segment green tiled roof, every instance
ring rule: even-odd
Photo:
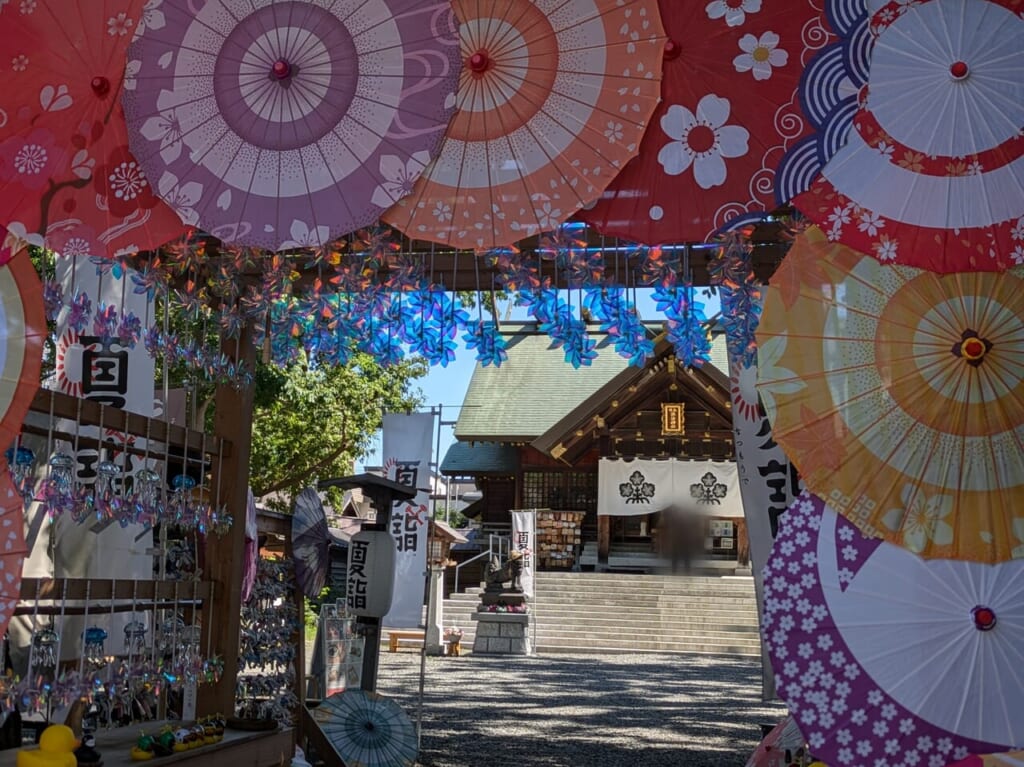
[[[561,349],[550,349],[551,339],[544,334],[517,332],[510,327],[502,327],[508,342],[508,360],[498,368],[477,366],[474,370],[454,432],[458,441],[532,442],[629,366],[627,360],[616,353],[611,346],[601,348],[591,366],[574,369],[565,360]],[[728,376],[725,335],[717,332],[713,338],[710,363]],[[591,336],[600,343],[603,335],[591,332]]]
[[[484,474],[512,475],[518,470],[518,456],[516,448],[509,445],[503,445],[492,442],[455,442],[450,446],[441,463],[440,472],[447,476],[476,476]]]
[[[508,334],[509,340],[507,349],[508,359],[498,368],[477,366],[474,370],[455,429],[455,437],[459,440],[484,440],[514,442],[528,442],[540,435],[627,366],[627,360],[615,353],[613,348],[602,348],[591,366],[575,369],[564,361],[564,351],[550,348],[551,340],[546,334]]]

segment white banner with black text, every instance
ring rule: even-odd
[[[536,564],[535,554],[536,550],[536,510],[515,510],[511,512],[512,518],[512,534],[511,551],[517,551],[521,555],[522,569],[520,576],[520,584],[524,595],[532,599],[535,595],[534,587]]]
[[[391,511],[389,529],[396,543],[395,578],[391,609],[383,620],[383,625],[394,628],[413,628],[422,626],[430,510],[431,461],[435,416],[429,412],[408,414],[386,414],[383,419],[383,445],[382,454],[387,478],[416,489],[418,494],[411,500],[395,503]]]
[[[789,462],[782,450],[773,440],[770,424],[759,403],[756,387],[757,365],[742,366],[730,361],[733,424],[740,493],[748,532],[751,562],[759,613],[763,607],[763,570],[771,550],[781,516],[800,492],[800,484],[795,468]],[[763,667],[763,698],[769,700],[775,697],[773,676],[766,652],[762,651]]]

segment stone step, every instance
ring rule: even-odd
[[[539,652],[687,652],[758,657],[760,650],[753,582],[750,577],[710,576],[636,575],[601,573],[547,572],[538,574],[536,582],[537,599],[532,606],[537,624],[530,626],[530,637],[536,637]],[[458,625],[464,632],[463,649],[473,648],[478,623],[473,619],[480,599],[478,592],[454,595],[445,603],[444,625]]]

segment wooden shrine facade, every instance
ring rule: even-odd
[[[633,550],[655,549],[657,514],[628,517],[598,516],[598,463],[601,458],[668,458],[725,461],[734,460],[731,406],[723,337],[716,337],[712,363],[688,370],[676,359],[672,345],[662,338],[656,344],[655,355],[644,368],[620,366],[619,370],[606,370],[581,380],[575,405],[566,406],[564,392],[573,392],[578,373],[563,362],[557,349],[547,355],[510,345],[510,374],[476,369],[456,431],[457,442],[442,462],[441,472],[451,476],[472,476],[483,495],[467,512],[480,520],[484,531],[505,532],[509,526],[509,509],[539,508],[583,512],[582,539],[604,561],[615,544],[629,545]],[[548,408],[542,419],[527,408]]]

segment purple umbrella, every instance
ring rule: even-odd
[[[1024,745],[1024,618],[1024,560],[1014,560],[995,565],[949,560],[923,560],[905,549],[865,536],[816,497],[804,492],[782,518],[781,528],[765,571],[765,607],[762,630],[778,683],[777,688],[808,740],[813,754],[833,767],[941,767],[971,753],[999,752]]]
[[[188,225],[195,225],[226,241],[276,250],[320,245],[376,221],[380,212],[405,195],[436,152],[453,111],[461,62],[457,24],[447,0],[345,0],[327,3],[294,0],[254,3],[249,0],[169,0],[153,15],[129,49],[124,99],[132,150],[158,192]]]

